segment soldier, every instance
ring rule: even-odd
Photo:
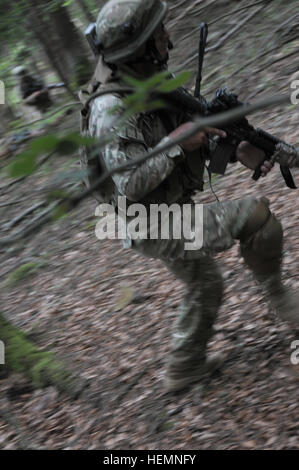
[[[281,319],[298,323],[298,313],[299,297],[281,283],[281,266],[283,233],[281,224],[270,210],[268,199],[248,197],[234,201],[206,204],[203,211],[203,247],[197,250],[185,250],[185,238],[176,239],[172,236],[168,239],[127,239],[126,244],[143,255],[161,259],[173,274],[185,284],[185,296],[180,307],[181,311],[174,331],[172,349],[167,368],[165,386],[167,391],[178,391],[199,380],[216,363],[206,358],[206,347],[213,333],[213,324],[222,299],[223,281],[218,268],[212,257],[213,253],[229,249],[239,239],[242,257],[265,290]],[[125,162],[129,162],[181,134],[192,125],[181,110],[160,110],[140,114],[129,119],[125,128],[118,126],[121,111],[111,113],[112,108],[123,106],[121,93],[109,93],[109,89],[122,86],[121,73],[145,79],[167,68],[168,52],[172,45],[163,23],[167,10],[166,2],[158,0],[109,0],[100,12],[96,24],[96,37],[100,55],[94,78],[93,91],[107,91],[105,95],[92,98],[83,115],[82,132],[100,138],[114,130],[116,138],[105,145],[96,161],[90,155],[89,164],[95,168],[100,162],[109,170]],[[195,205],[192,198],[194,191],[203,189],[204,165],[212,150],[211,135],[225,136],[222,130],[209,128],[204,130],[150,159],[121,172],[114,174],[101,190],[101,198],[117,206],[119,196],[126,196],[127,206],[137,201],[147,207],[151,204],[191,203],[193,222],[195,215]],[[263,160],[264,153],[246,142],[242,142],[236,152],[236,158],[252,170]],[[267,160],[262,167],[263,177],[271,170],[272,164]]]
[[[52,104],[48,89],[41,80],[39,80],[31,75],[25,67],[21,66],[14,69],[14,73],[19,77],[20,81],[19,85],[20,87],[20,93],[24,103],[30,106],[35,106],[41,113],[45,112]]]

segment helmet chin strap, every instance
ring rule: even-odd
[[[124,64],[119,66],[115,66],[116,69],[125,69],[126,65],[130,66],[136,69],[139,65],[143,63],[143,66],[148,64],[148,72],[152,74],[154,72],[158,72],[166,67],[169,57],[168,53],[163,59],[156,48],[155,42],[153,36],[147,41],[146,46],[145,53],[134,58]],[[173,44],[169,39],[168,44],[168,50],[173,50]],[[108,65],[112,68],[114,66]]]
[[[168,53],[163,59],[161,56],[159,52],[156,47],[155,41],[153,37],[152,37],[147,41],[146,48],[146,52],[144,57],[146,61],[150,62],[161,67],[165,66],[168,61],[169,57]],[[168,50],[172,50],[174,46],[173,45],[173,44],[169,39],[168,44]]]

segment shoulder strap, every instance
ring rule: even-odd
[[[121,86],[118,81],[112,81],[104,84],[97,83],[89,86],[87,89],[83,89],[78,92],[79,99],[83,106],[81,109],[81,130],[82,132],[86,131],[88,127],[88,123],[90,112],[90,105],[93,100],[98,97],[110,93],[112,93],[121,97],[131,92],[133,88]]]

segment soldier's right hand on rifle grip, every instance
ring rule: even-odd
[[[198,132],[194,135],[184,140],[179,144],[182,148],[184,150],[188,151],[192,151],[198,149],[203,145],[208,143],[207,134],[216,135],[221,136],[219,137],[226,138],[226,133],[222,130],[219,129],[208,127]],[[183,124],[170,133],[168,137],[172,138],[181,136],[183,134],[194,126],[193,122],[190,121]]]

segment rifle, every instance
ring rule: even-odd
[[[194,97],[199,98],[200,96],[200,91],[202,76],[202,71],[204,56],[208,33],[208,25],[204,22],[203,21],[200,25],[199,41],[199,45],[198,50],[199,48],[198,57],[198,72],[196,80],[195,88]]]
[[[256,182],[261,175],[261,167],[266,159],[267,161],[273,154],[278,143],[286,143],[260,128],[254,128],[244,116],[237,121],[220,127],[227,133],[226,139],[218,138],[217,147],[211,156],[209,170],[213,173],[224,174],[228,163],[236,161],[235,151],[241,141],[246,141],[258,148],[264,151],[265,155],[264,161],[260,163],[254,172],[252,177]],[[244,103],[240,102],[237,95],[230,93],[224,88],[218,91],[215,98],[209,104],[200,94],[200,88],[202,76],[202,68],[208,32],[208,27],[205,23],[201,23],[200,27],[198,71],[196,81],[194,97],[185,89],[181,87],[175,91],[170,93],[166,100],[170,103],[181,109],[187,109],[188,114],[197,114],[206,116],[226,111],[235,107],[244,105]],[[292,189],[297,189],[292,176],[288,167],[280,166],[281,172],[287,186]]]
[[[45,88],[49,90],[59,88],[65,87],[65,83],[63,82],[57,82],[59,83],[50,84],[45,86]]]
[[[264,161],[256,168],[252,177],[256,182],[261,175],[261,165],[272,156],[278,143],[284,143],[282,140],[259,128],[254,128],[244,116],[242,119],[222,127],[228,136],[224,139],[219,138],[217,148],[213,154],[210,163],[209,168],[211,172],[223,174],[229,161],[235,161],[235,150],[241,141],[246,141],[258,148],[264,151],[265,155]],[[220,90],[216,94],[216,98],[208,104],[208,112],[211,114],[222,112],[245,104],[239,101],[237,95],[230,93],[229,94],[225,88]],[[280,165],[281,173],[287,186],[292,189],[297,189],[289,168]]]

